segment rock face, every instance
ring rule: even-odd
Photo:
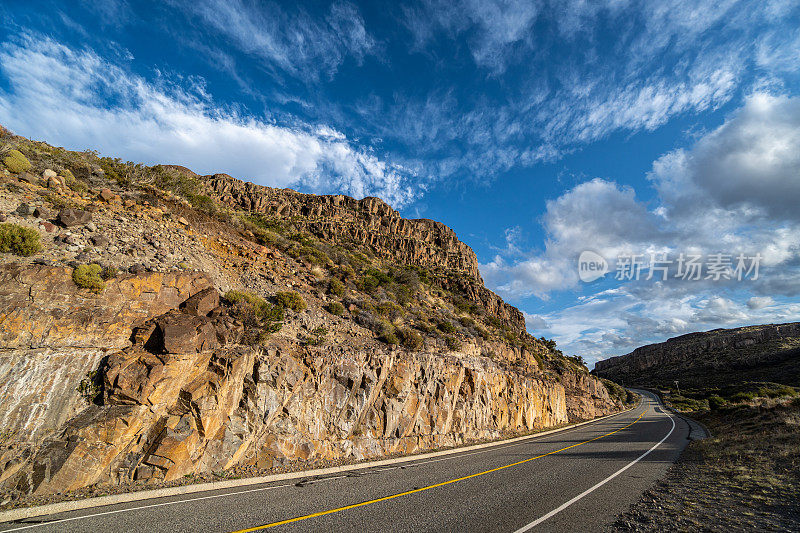
[[[16,432],[0,452],[0,484],[23,493],[50,494],[98,483],[115,484],[135,480],[175,480],[187,474],[213,472],[235,467],[269,468],[298,460],[359,459],[459,444],[472,439],[491,438],[608,413],[618,408],[597,380],[584,373],[567,373],[559,379],[512,370],[493,360],[469,352],[448,356],[428,351],[406,351],[371,341],[356,349],[349,345],[312,346],[277,337],[258,348],[239,344],[243,329],[202,274],[139,274],[115,279],[101,296],[86,292],[68,283],[68,268],[8,266],[0,270],[0,301],[6,311],[0,317],[0,340],[3,344],[2,389],[3,425]],[[98,363],[101,369],[101,404],[88,404],[78,396],[78,385]]]
[[[370,197],[359,200],[343,195],[316,195],[299,193],[289,189],[276,189],[241,181],[224,174],[202,177],[210,195],[224,205],[263,214],[272,219],[290,219],[305,226],[307,231],[328,242],[351,247],[366,248],[382,257],[388,258],[398,263],[426,267],[443,276],[444,284],[455,286],[517,332],[525,332],[525,321],[521,312],[484,287],[479,271],[476,255],[470,247],[459,240],[454,231],[442,223],[427,219],[404,219],[394,209],[378,198]],[[194,174],[184,168],[181,172]]]
[[[223,175],[199,176],[182,167],[129,165],[135,180],[129,185],[113,179],[126,164],[100,159],[90,152],[44,151],[0,128],[0,140],[31,153],[33,169],[52,168],[55,176],[27,181],[19,172],[0,172],[0,217],[39,232],[42,248],[34,257],[0,256],[0,507],[25,494],[51,494],[99,484],[173,481],[191,474],[249,475],[301,461],[312,467],[323,461],[356,460],[504,436],[617,411],[621,406],[585,368],[526,333],[522,314],[483,286],[474,252],[445,225],[429,220],[406,220],[380,199],[308,195],[256,186]],[[72,266],[95,263],[104,278],[91,284],[99,295],[74,285]],[[61,229],[36,215],[56,218]]]
[[[723,384],[735,376],[735,381],[770,381],[800,386],[800,322],[774,325],[752,326],[733,329],[722,329],[684,335],[670,339],[665,342],[641,347],[626,355],[610,358],[596,363],[594,374],[627,385],[672,385],[674,380],[685,386]]]
[[[19,442],[36,442],[44,435],[58,428],[84,405],[75,390],[88,371],[95,369],[103,357],[130,344],[131,331],[134,326],[176,307],[191,295],[209,286],[209,280],[203,275],[174,273],[150,273],[109,280],[107,290],[100,296],[79,288],[71,281],[71,269],[9,264],[0,267],[0,407],[0,427]]]

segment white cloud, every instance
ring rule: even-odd
[[[545,330],[549,328],[547,321],[540,316],[523,312],[526,324],[527,330],[532,331]]]
[[[737,327],[746,325],[787,322],[800,320],[800,305],[793,303],[781,303],[773,302],[767,306],[755,309],[746,304],[737,303],[734,299],[704,294],[676,296],[667,294],[660,299],[642,300],[626,288],[622,287],[584,300],[574,305],[556,312],[539,315],[548,325],[547,329],[537,331],[537,335],[543,333],[545,337],[554,338],[565,353],[581,355],[591,363],[609,356],[627,353],[640,346],[695,331],[703,331],[721,327]]]
[[[412,52],[420,52],[449,69],[461,58],[448,56],[440,49],[443,42],[459,51],[464,41],[481,76],[500,77],[503,89],[499,98],[468,81],[466,95],[445,83],[440,96],[428,94],[425,102],[409,102],[402,98],[388,105],[384,113],[393,117],[389,131],[380,132],[384,138],[399,138],[420,155],[441,162],[444,151],[450,159],[433,174],[461,172],[485,181],[510,168],[556,159],[565,153],[618,132],[654,131],[676,117],[720,108],[756,84],[781,85],[780,73],[796,71],[798,39],[791,16],[797,14],[797,4],[751,0],[668,0],[661,2],[618,0],[588,2],[584,0],[552,1],[445,2],[430,0],[418,8],[404,8],[405,22],[413,38]],[[607,28],[613,28],[615,45],[607,46]],[[549,31],[554,23],[559,32]]]
[[[540,2],[507,0],[466,0],[455,2],[432,0],[417,8],[405,8],[405,23],[414,36],[416,49],[422,48],[435,38],[436,34],[443,31],[451,40],[462,34],[469,33],[469,46],[472,57],[476,64],[498,74],[502,73],[507,66],[508,56],[514,44],[528,39],[540,9]]]
[[[753,310],[757,310],[765,308],[775,304],[774,298],[768,296],[766,297],[754,297],[756,296],[750,298],[747,302],[747,307]]]
[[[366,56],[377,52],[377,44],[365,29],[363,20],[357,8],[348,2],[337,2],[332,4],[326,16],[319,21],[301,10],[296,15],[289,15],[277,4],[260,5],[242,0],[199,0],[188,2],[177,2],[183,9],[198,16],[210,27],[225,36],[244,52],[260,58],[270,67],[305,80],[318,80],[320,76],[333,77],[344,62],[349,58],[360,64]]]
[[[149,163],[181,163],[200,173],[225,172],[237,177],[276,187],[301,186],[315,192],[339,192],[359,197],[375,195],[398,207],[407,204],[414,196],[401,168],[380,159],[369,150],[354,145],[339,132],[326,126],[279,125],[215,108],[199,80],[184,79],[173,85],[162,79],[152,81],[125,71],[88,50],[75,50],[40,35],[26,35],[14,42],[7,42],[0,49],[0,69],[10,83],[9,91],[0,92],[0,122],[15,132],[77,149],[92,148],[106,154]]]
[[[542,220],[546,235],[546,248],[544,252],[510,262],[509,258],[520,255],[519,249],[508,249],[480,268],[487,283],[506,296],[517,298],[534,295],[544,299],[550,291],[575,287],[578,283],[576,261],[582,251],[591,250],[611,260],[621,253],[636,253],[661,251],[668,236],[659,226],[659,219],[636,200],[634,190],[599,178],[575,186],[556,199],[548,201]]]
[[[741,305],[729,299],[718,296],[714,296],[700,303],[698,308],[692,316],[692,323],[708,323],[724,325],[728,325],[741,322],[746,321],[749,315],[742,310]]]
[[[655,160],[649,179],[659,198],[650,205],[638,199],[633,189],[599,178],[579,184],[548,203],[541,220],[546,234],[545,250],[521,255],[519,249],[505,249],[481,269],[488,284],[506,297],[521,298],[534,295],[546,300],[553,291],[577,288],[576,258],[583,249],[598,252],[610,262],[613,276],[615,259],[619,254],[669,252],[673,258],[680,252],[708,255],[715,253],[760,253],[762,257],[759,279],[740,283],[735,280],[682,281],[670,277],[665,281],[619,282],[617,288],[586,297],[564,310],[538,316],[548,325],[547,331],[568,351],[580,353],[593,360],[603,355],[621,354],[636,346],[689,331],[797,319],[798,305],[775,302],[778,297],[789,298],[800,293],[800,226],[795,207],[800,198],[800,99],[761,93],[754,94],[719,127],[705,134],[689,148],[673,151]]]
[[[718,206],[728,210],[743,207],[757,208],[772,219],[800,218],[797,204],[800,194],[800,99],[757,92],[748,98],[743,108],[721,126],[701,139],[690,151],[682,151],[666,156],[664,162],[658,161],[651,177],[672,202],[696,209],[710,198]],[[703,194],[698,196],[699,188]]]

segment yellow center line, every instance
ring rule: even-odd
[[[519,465],[589,443],[614,434],[636,424],[648,410],[644,410],[638,418],[629,424],[616,430],[594,438],[553,451],[499,467],[419,488],[371,500],[301,516],[246,529],[238,530],[231,533],[246,533],[263,530],[274,527],[288,524],[344,511],[417,493],[469,479],[481,476]]]

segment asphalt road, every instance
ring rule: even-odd
[[[276,483],[128,503],[30,519],[23,522],[0,524],[0,532],[21,530],[33,532],[162,531],[173,533],[193,531],[223,532],[270,529],[288,531],[517,531],[526,528],[535,531],[602,531],[664,473],[686,445],[689,428],[685,422],[664,412],[652,395],[644,392],[642,405],[635,410],[577,428],[497,447],[317,479]]]

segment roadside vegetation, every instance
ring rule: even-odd
[[[672,530],[739,531],[800,531],[800,392],[796,387],[768,382],[752,382],[704,389],[670,390],[664,396],[667,404],[705,425],[710,430],[712,438],[691,442],[664,480],[650,490],[626,513],[619,517],[616,525],[619,530],[634,531]]]

